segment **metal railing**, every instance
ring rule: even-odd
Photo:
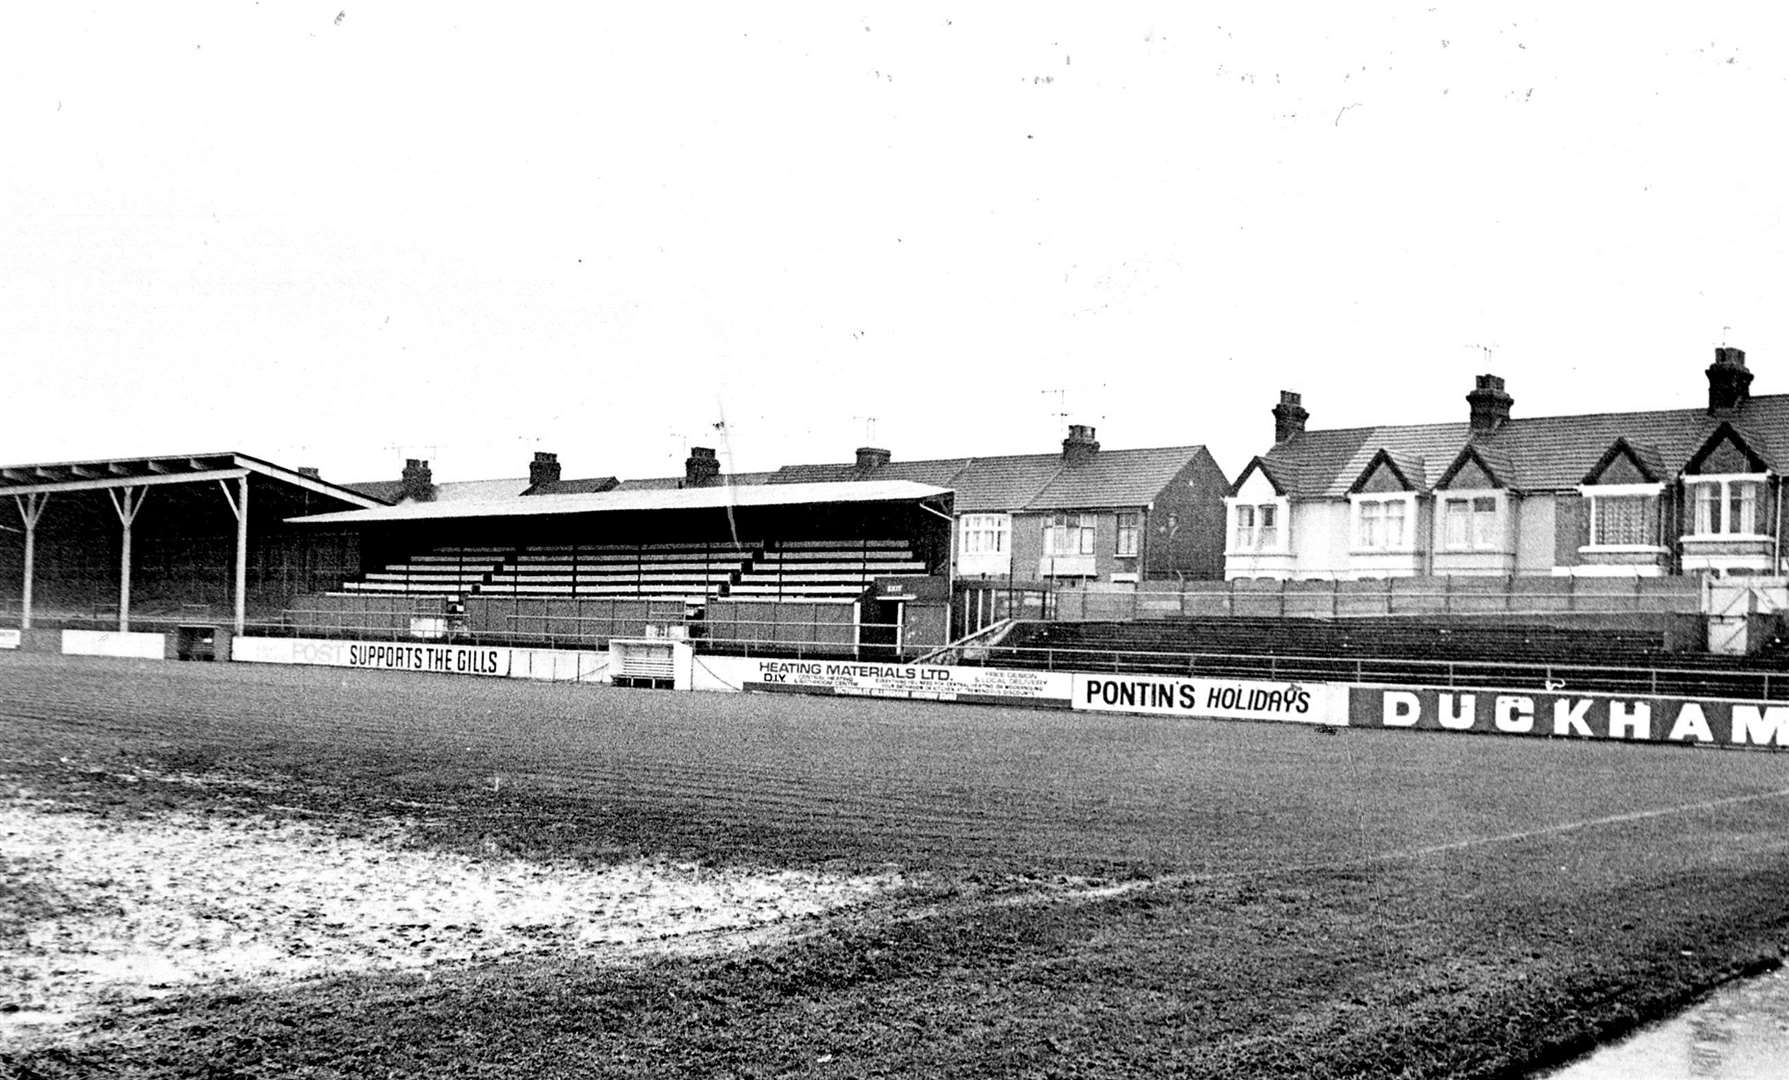
[[[722,633],[700,620],[670,617],[622,621],[606,616],[507,614],[508,628],[473,627],[463,615],[421,615],[431,623],[422,634],[394,623],[395,613],[378,622],[308,619],[301,616],[341,616],[343,612],[294,609],[285,614],[302,617],[249,621],[245,631],[252,636],[317,638],[325,640],[424,641],[433,643],[598,650],[614,638],[637,638],[655,634],[688,639],[704,653],[750,656],[911,659],[938,647],[934,641],[915,645],[895,644],[900,625],[891,622],[825,621],[792,624],[771,619],[727,619],[727,626],[761,628],[743,633]]]
[[[1716,696],[1774,700],[1789,698],[1789,673],[1762,665],[1746,666],[1728,663],[1662,667],[1543,661],[1471,661],[1446,659],[1179,652],[1078,647],[991,645],[983,658],[963,660],[964,665],[1020,667],[1053,671],[1103,672],[1235,678],[1266,681],[1384,683],[1463,688],[1497,688],[1683,696]]]
[[[1443,577],[1423,579],[1398,578],[1366,581],[1218,582],[1188,583],[1182,588],[1129,588],[1094,585],[1056,590],[1050,605],[1054,619],[1070,621],[1188,617],[1291,617],[1460,616],[1483,615],[1532,617],[1607,614],[1701,614],[1702,596],[1692,579],[1556,579],[1536,578],[1484,579]]]
[[[1472,660],[1403,657],[1179,651],[1078,646],[984,644],[955,660],[962,665],[1068,671],[1216,677],[1272,681],[1384,683],[1455,688],[1497,688],[1776,700],[1789,699],[1789,672],[1777,660],[1710,658],[1706,664],[1679,662],[1656,666],[1572,661]],[[766,627],[765,633],[716,633],[697,619],[653,624],[663,632],[684,634],[701,652],[753,656],[914,660],[939,648],[936,643],[894,646],[896,627],[893,623],[819,622],[797,627],[771,620],[732,620],[732,626]],[[417,635],[391,624],[296,625],[287,618],[267,616],[247,622],[249,635],[347,640],[424,640],[451,643],[580,649],[604,648],[611,637],[645,637],[646,625],[617,628],[612,620],[554,616],[551,621],[561,627],[570,622],[572,633],[555,632],[551,625],[520,633],[472,629],[459,616],[448,617],[440,632]],[[41,629],[115,629],[116,611],[70,612],[66,610],[42,615],[36,622]],[[132,615],[132,628],[155,633],[206,620],[189,610],[180,614]],[[863,642],[865,630],[888,639],[885,643]]]

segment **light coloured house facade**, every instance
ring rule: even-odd
[[[1789,452],[1789,395],[1753,396],[1742,350],[1722,347],[1707,369],[1707,403],[1698,408],[1514,419],[1502,378],[1478,376],[1465,422],[1309,431],[1299,395],[1285,392],[1275,410],[1276,444],[1247,464],[1226,501],[1225,578],[1342,579],[1464,575],[1643,576],[1694,573],[1741,574],[1780,573],[1784,564],[1780,453]]]

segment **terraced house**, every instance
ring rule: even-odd
[[[1478,375],[1462,422],[1308,431],[1300,395],[1284,391],[1275,409],[1275,446],[1248,463],[1227,498],[1226,578],[1354,579],[1436,575],[1635,575],[1780,573],[1783,563],[1781,454],[1789,453],[1789,395],[1751,396],[1752,375],[1741,349],[1721,347],[1707,370],[1707,404],[1693,408],[1532,418],[1511,417],[1513,399],[1497,375]]]
[[[772,483],[805,483],[862,480],[906,480],[955,490],[955,568],[958,579],[1024,582],[1134,582],[1148,578],[1216,579],[1223,573],[1222,534],[1227,479],[1207,449],[1200,445],[1139,449],[1101,450],[1094,427],[1071,424],[1060,453],[895,461],[888,449],[860,447],[853,463],[784,466],[770,477]]]

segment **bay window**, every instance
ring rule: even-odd
[[[1410,519],[1412,515],[1412,499],[1404,494],[1387,498],[1355,497],[1355,548],[1369,551],[1401,551],[1410,549]]]
[[[1498,519],[1498,501],[1495,496],[1474,496],[1465,497],[1448,497],[1443,499],[1443,548],[1450,550],[1498,550],[1501,546]]]
[[[1748,475],[1684,477],[1692,513],[1691,536],[1762,536],[1768,527],[1761,513],[1765,480],[1764,476]]]
[[[965,514],[962,518],[962,553],[966,555],[998,555],[1007,552],[1010,525],[1010,518],[1004,514]]]
[[[1232,550],[1239,553],[1283,551],[1280,526],[1281,506],[1277,502],[1259,504],[1235,503],[1232,508],[1234,524]]]

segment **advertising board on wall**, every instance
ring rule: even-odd
[[[14,628],[10,629],[0,629],[0,649],[16,649],[20,647],[22,638],[22,633],[19,629]]]
[[[1336,687],[1326,684],[1167,676],[1074,674],[1073,679],[1073,708],[1078,710],[1224,719],[1242,719],[1321,724],[1340,724],[1348,722]]]
[[[305,665],[527,679],[562,682],[608,682],[609,654],[589,651],[454,645],[421,645],[399,642],[379,643],[323,639],[244,637],[233,641],[232,659],[245,662]]]
[[[840,660],[722,657],[702,657],[698,666],[698,686],[706,686],[711,679],[748,691],[792,692],[981,703],[1022,703],[1042,707],[1068,707],[1071,691],[1070,676],[1064,673],[1003,669]]]
[[[1357,686],[1349,690],[1349,723],[1359,727],[1434,730],[1643,742],[1661,742],[1743,747],[1789,747],[1789,702],[1750,702],[1716,699],[1688,699],[1640,696]]]
[[[71,630],[61,631],[61,652],[66,655],[107,656],[146,659],[161,659],[166,656],[167,640],[165,634],[142,632]]]
[[[293,638],[237,638],[232,657],[239,661],[317,665],[339,667],[501,677],[510,675],[511,650],[506,648],[457,645],[423,645],[408,643],[379,643]]]

